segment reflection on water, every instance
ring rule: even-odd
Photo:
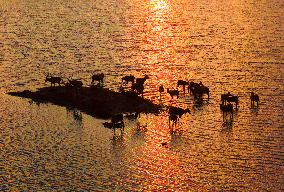
[[[0,166],[4,168],[0,174],[1,190],[12,191],[101,191],[245,191],[279,191],[283,190],[283,83],[283,17],[283,2],[278,0],[268,2],[242,1],[215,1],[209,2],[197,1],[145,0],[67,1],[22,1],[14,0],[0,2],[0,80],[1,84],[0,133]],[[164,106],[160,114],[143,114],[137,119],[125,118],[126,128],[122,138],[118,130],[114,140],[112,130],[103,127],[103,120],[93,118],[75,109],[69,109],[48,104],[30,103],[26,100],[7,96],[5,92],[46,86],[44,79],[47,72],[64,77],[81,78],[85,85],[91,84],[91,74],[104,72],[106,76],[105,86],[117,91],[121,83],[121,77],[131,74],[141,78],[146,74],[150,77],[145,84],[145,97]],[[166,91],[160,94],[158,90],[160,85],[170,89],[177,89],[177,80],[200,81],[210,88],[210,99],[194,100],[192,95],[183,92],[180,86],[180,98],[171,98]],[[220,94],[229,92],[240,97],[239,110],[234,112],[233,121],[223,121],[223,115],[220,109]],[[168,110],[167,106],[190,108],[191,113],[182,116],[173,130],[169,127]],[[260,95],[260,108],[251,108],[249,98],[252,91]]]

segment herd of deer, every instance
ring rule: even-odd
[[[169,88],[166,89],[171,98],[175,97],[179,98],[179,92],[178,87],[182,86],[184,94],[187,86],[188,93],[192,94],[195,99],[202,99],[203,95],[207,95],[209,100],[209,88],[203,85],[202,82],[198,83],[181,80],[178,80],[177,85],[177,89],[170,90]],[[220,108],[223,113],[223,119],[229,114],[231,120],[233,117],[233,112],[234,108],[232,103],[235,103],[236,109],[238,109],[238,104],[239,100],[238,96],[233,96],[230,92],[221,95],[221,101]],[[144,87],[144,83],[149,78],[148,74],[141,78],[136,78],[132,75],[122,77],[121,87],[121,91],[124,91],[123,85],[127,84],[131,81],[131,90],[139,95],[143,97]],[[60,87],[62,83],[66,86],[72,86],[70,87],[80,88],[83,86],[83,82],[81,80],[73,79],[68,78],[68,82],[64,82],[61,77],[52,76],[48,73],[46,76],[45,82],[51,82],[51,87],[56,85],[57,83]],[[169,123],[172,122],[176,124],[178,120],[182,115],[186,113],[190,113],[190,109],[183,109],[171,106],[169,108]],[[113,116],[110,123],[106,122],[103,126],[110,128],[124,128],[123,115],[119,114]],[[99,74],[93,74],[91,78],[91,82],[92,86],[95,82],[97,82],[96,86],[103,86],[104,77],[105,77],[104,73]],[[259,96],[251,91],[250,101],[251,99],[251,106],[254,106],[255,102],[256,102],[258,108]],[[159,90],[160,96],[165,90],[163,85],[159,85]]]

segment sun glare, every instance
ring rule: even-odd
[[[166,0],[153,0],[149,2],[151,3],[150,4],[153,8],[154,9],[167,9],[168,8],[168,4]]]

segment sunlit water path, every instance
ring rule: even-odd
[[[52,0],[13,0],[0,2],[0,93],[0,186],[2,191],[190,191],[283,191],[284,151],[283,123],[284,105],[283,11],[284,3],[280,0],[267,1],[233,0],[226,1],[116,0],[95,1],[85,0],[74,1]],[[117,90],[124,75],[132,74],[140,78],[146,74],[151,78],[146,81],[145,97],[165,106],[171,105],[191,109],[191,113],[182,117],[176,127],[177,132],[172,134],[168,124],[168,117],[166,111],[158,115],[142,115],[138,120],[126,119],[126,128],[122,139],[112,140],[113,132],[102,125],[105,121],[83,114],[80,120],[72,110],[49,104],[36,104],[24,99],[7,96],[7,92],[48,86],[44,83],[45,73],[50,73],[64,77],[81,78],[85,85],[89,85],[92,72],[104,72],[106,76],[105,86],[113,90]],[[182,95],[179,99],[171,99],[169,95],[164,93],[160,102],[158,88],[161,84],[167,88],[174,89],[178,79],[201,82],[210,88],[210,99],[204,101],[202,105],[195,102],[189,94]],[[220,94],[228,91],[240,96],[240,108],[235,114],[233,124],[224,124],[219,107]],[[259,109],[251,109],[249,97],[251,91],[258,93],[261,99]],[[147,127],[147,131],[137,131],[137,124]],[[167,143],[167,147],[160,144]]]

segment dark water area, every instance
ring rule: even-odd
[[[52,0],[0,0],[0,179],[0,191],[284,191],[284,169],[284,87],[284,61],[283,20],[284,2],[280,0],[264,1],[240,0],[215,1],[161,0],[108,0],[102,1],[80,0],[76,1]],[[191,95],[186,94],[177,99],[173,99],[166,93],[162,94],[161,102],[165,106],[174,106],[191,109],[191,114],[183,115],[176,127],[177,131],[172,134],[168,122],[168,116],[166,111],[159,114],[143,114],[136,120],[125,118],[125,129],[122,139],[113,140],[113,131],[103,127],[104,120],[94,118],[86,114],[56,105],[32,103],[28,100],[7,95],[11,91],[31,90],[50,85],[44,82],[46,72],[63,77],[81,78],[85,86],[90,85],[93,72],[105,73],[105,87],[117,91],[121,83],[121,77],[132,74],[140,78],[146,74],[151,78],[146,81],[144,97],[156,103],[160,103],[158,89],[161,84],[166,88],[174,89],[178,79],[201,82],[210,88],[210,98],[201,104],[196,103]],[[232,124],[224,124],[219,106],[221,93],[229,92],[240,97],[239,109],[234,115]],[[252,109],[250,105],[250,95],[252,91],[260,96],[259,108]],[[146,127],[146,131],[137,130],[138,125]],[[164,147],[161,143],[168,143]]]

